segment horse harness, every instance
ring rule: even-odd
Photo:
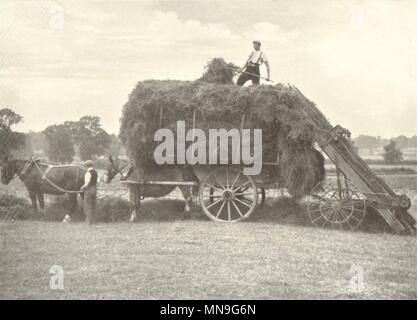
[[[62,188],[56,184],[47,177],[48,172],[52,169],[58,167],[70,167],[69,165],[55,166],[51,166],[47,164],[48,168],[44,171],[39,167],[38,160],[30,159],[32,160],[27,161],[26,165],[21,170],[16,173],[22,181],[26,178],[27,175],[34,166],[38,169],[42,176],[42,181],[46,181],[47,182],[53,187],[59,191],[63,193],[82,193],[82,191],[76,190],[66,190]],[[76,185],[79,185],[80,175],[83,169],[76,165],[77,168]],[[73,167],[75,166],[70,166]]]

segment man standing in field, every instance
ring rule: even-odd
[[[261,46],[261,42],[258,40],[254,40],[253,43],[254,50],[249,56],[245,64],[241,69],[241,74],[237,80],[237,85],[242,86],[249,80],[252,80],[252,85],[259,85],[260,79],[260,67],[264,62],[267,69],[267,80],[270,81],[270,66],[265,53],[260,50]]]
[[[85,182],[83,186],[79,189],[84,192],[84,201],[83,210],[86,217],[86,223],[91,224],[96,220],[95,214],[97,199],[97,185],[98,175],[97,171],[93,167],[93,163],[90,159],[84,163],[84,166],[88,168],[85,177]]]

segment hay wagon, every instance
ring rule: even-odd
[[[187,186],[191,188],[198,188],[198,201],[203,211],[211,220],[223,222],[235,222],[244,220],[250,217],[255,211],[257,207],[263,205],[266,197],[266,189],[278,188],[278,184],[273,177],[278,163],[274,162],[262,162],[262,170],[260,174],[254,176],[244,175],[244,166],[240,164],[214,165],[210,164],[204,165],[196,164],[191,166],[193,173],[199,180],[189,181],[151,181],[153,180],[139,181],[127,180],[120,182],[123,184],[139,185],[142,189],[152,185],[165,186]],[[162,106],[160,110],[159,126],[161,129],[163,121],[163,110]],[[192,128],[195,128],[196,120],[196,111],[194,108]],[[243,113],[241,120],[241,125],[240,132],[244,126],[245,116]]]
[[[308,204],[307,209],[313,224],[321,227],[330,226],[347,229],[355,229],[361,224],[369,207],[373,207],[397,233],[410,233],[415,232],[415,220],[407,211],[411,205],[410,199],[405,195],[398,195],[379,177],[368,166],[352,149],[348,142],[350,132],[338,125],[333,128],[319,113],[309,110],[312,119],[316,119],[322,128],[317,136],[317,142],[322,150],[336,166],[336,177],[327,178],[314,187],[307,199]],[[140,185],[144,187],[148,185],[179,185],[199,188],[198,195],[199,203],[204,212],[211,220],[223,222],[235,222],[247,219],[254,213],[257,207],[263,205],[266,195],[266,189],[281,188],[274,178],[278,162],[262,162],[262,170],[259,175],[251,176],[243,174],[243,165],[193,165],[192,168],[199,181],[125,181],[121,183]],[[246,115],[242,115],[242,129]],[[195,112],[193,118],[193,129],[195,126]],[[323,123],[328,124],[323,129]],[[161,123],[163,112],[161,111]]]
[[[416,233],[416,221],[407,211],[411,205],[410,199],[405,195],[398,195],[379,177],[367,165],[352,148],[349,141],[350,132],[339,125],[333,127],[324,116],[295,86],[287,85],[290,91],[306,101],[300,109],[304,116],[312,121],[314,125],[314,140],[336,167],[336,176],[326,178],[313,188],[307,197],[307,210],[313,224],[322,227],[329,226],[346,229],[356,229],[362,222],[369,207],[373,208],[396,233]],[[192,171],[198,179],[191,181],[126,181],[122,183],[140,185],[145,188],[149,185],[162,185],[198,187],[198,196],[199,202],[205,214],[214,221],[234,222],[246,219],[254,213],[257,206],[262,205],[265,199],[265,189],[282,188],[274,177],[280,164],[278,159],[277,162],[263,162],[261,174],[254,176],[244,175],[242,165],[192,165]],[[163,105],[159,110],[159,129],[163,126]],[[196,116],[195,108],[192,120],[192,128],[195,128]],[[241,131],[245,121],[245,114],[241,114]]]

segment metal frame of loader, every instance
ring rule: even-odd
[[[304,110],[313,121],[318,129],[316,135],[316,141],[322,150],[334,164],[336,167],[336,175],[337,182],[335,192],[330,194],[331,201],[330,202],[335,208],[340,204],[334,199],[351,198],[355,198],[350,204],[360,203],[360,195],[365,197],[365,207],[370,206],[376,209],[376,210],[396,233],[409,234],[416,234],[416,221],[407,210],[411,207],[411,201],[406,194],[397,195],[383,179],[378,176],[356,152],[351,147],[349,142],[350,131],[338,125],[333,128],[320,112],[314,108],[305,108]],[[301,92],[294,86],[289,87],[293,89],[303,96]]]

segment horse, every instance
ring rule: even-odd
[[[53,195],[60,195],[67,194],[70,202],[70,213],[74,212],[77,207],[77,195],[81,187],[84,183],[84,176],[87,169],[74,165],[64,165],[52,166],[33,159],[26,160],[14,159],[9,159],[6,157],[0,162],[1,174],[1,182],[6,185],[17,176],[25,185],[32,203],[32,208],[36,214],[38,211],[38,203],[42,211],[45,207],[44,198],[44,194]],[[79,196],[83,197],[82,192]]]
[[[137,168],[132,163],[118,159],[114,160],[110,155],[108,165],[103,179],[105,183],[110,183],[117,174],[121,174],[121,181],[131,180],[132,181],[144,181],[148,180],[163,181],[194,181],[198,183],[198,179],[195,175],[190,167],[184,166],[161,166],[153,170],[147,170],[146,174]],[[130,222],[136,222],[140,211],[141,201],[146,197],[153,197],[158,198],[170,194],[177,186],[180,190],[185,200],[185,205],[182,218],[186,219],[190,218],[191,212],[191,208],[192,196],[195,192],[195,187],[180,185],[150,185],[128,184],[129,198],[133,206]],[[126,168],[126,174],[122,173]]]

